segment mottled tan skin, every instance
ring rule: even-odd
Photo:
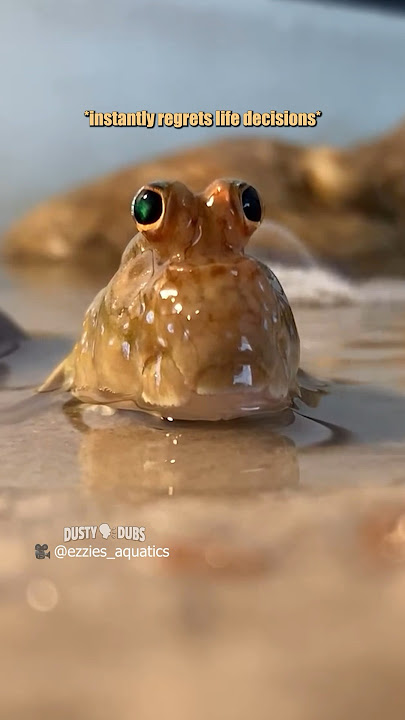
[[[139,232],[125,250],[119,268],[105,289],[100,291],[86,313],[81,337],[66,360],[55,370],[39,390],[44,391],[62,387],[84,402],[113,404],[118,407],[137,409],[175,418],[217,420],[265,410],[281,410],[289,406],[298,389],[296,380],[299,361],[299,338],[290,306],[278,280],[268,268],[245,254],[245,246],[259,223],[251,222],[243,213],[241,195],[244,185],[239,181],[215,180],[202,194],[194,194],[179,182],[149,185],[153,189],[159,188],[164,207],[162,217],[150,226],[137,225]]]

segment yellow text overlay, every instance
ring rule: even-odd
[[[322,111],[318,110],[313,112],[295,112],[287,110],[281,111],[272,110],[262,113],[248,110],[242,114],[228,110],[216,110],[212,113],[203,111],[182,113],[158,113],[141,110],[127,113],[115,111],[106,113],[97,112],[93,110],[86,110],[83,115],[88,118],[90,127],[144,127],[150,129],[156,127],[173,127],[179,129],[185,127],[237,127],[241,126],[248,127],[315,127],[319,119],[322,115]]]

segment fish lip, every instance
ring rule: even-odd
[[[236,419],[245,417],[276,416],[292,408],[292,399],[289,393],[281,397],[272,397],[270,393],[249,388],[249,391],[228,391],[209,394],[201,394],[195,391],[190,393],[188,401],[178,406],[169,406],[150,405],[146,403],[136,404],[139,410],[170,420],[180,420],[207,421],[211,422]]]

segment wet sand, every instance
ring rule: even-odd
[[[4,409],[31,396],[26,386],[38,383],[74,338],[84,310],[102,279],[73,276],[56,268],[46,268],[46,276],[26,270],[4,272],[1,278],[0,306],[37,338],[0,361],[0,545],[2,671],[2,716],[12,720],[22,718],[139,718],[278,717],[287,720],[404,718],[405,706],[402,672],[404,663],[405,506],[403,488],[405,480],[405,302],[349,302],[325,307],[295,302],[294,309],[302,343],[302,367],[320,378],[338,378],[316,407],[300,406],[293,423],[287,414],[278,423],[238,422],[207,426],[143,422],[125,413],[117,417],[66,404],[67,396],[17,418]],[[146,545],[170,549],[168,558],[54,557],[56,545],[106,547],[111,556],[117,547],[138,547],[139,542],[112,538],[63,542],[64,526],[145,526]],[[48,543],[52,558],[35,559],[34,544]]]

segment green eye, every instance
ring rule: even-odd
[[[131,209],[131,213],[133,217],[138,224],[145,225],[153,224],[159,220],[163,211],[163,201],[160,193],[150,189],[142,189],[135,197],[132,203]]]

